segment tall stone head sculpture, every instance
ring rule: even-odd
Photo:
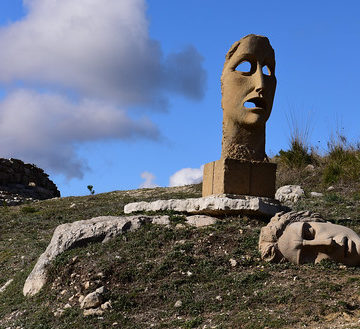
[[[240,160],[255,161],[263,161],[267,159],[265,152],[265,125],[271,113],[276,86],[275,67],[275,58],[274,51],[266,37],[252,34],[249,34],[233,44],[226,56],[221,79],[223,118],[222,159],[228,158]]]
[[[352,230],[344,226],[333,224],[322,219],[319,214],[307,212],[290,212],[288,213],[278,213],[272,218],[269,224],[261,229],[259,241],[259,247],[262,259],[272,262],[278,262],[286,260],[296,264],[311,263],[317,263],[324,259],[328,259],[351,266],[360,266],[360,237]]]

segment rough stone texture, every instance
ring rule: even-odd
[[[26,164],[22,161],[17,159],[6,159],[0,158],[0,202],[4,202],[9,205],[15,205],[27,201],[35,199],[42,200],[60,196],[60,193],[54,183],[49,179],[47,174],[43,170],[32,164]]]
[[[85,296],[80,305],[81,308],[84,309],[96,308],[100,306],[101,306],[103,299],[104,287],[100,287],[93,292]]]
[[[197,214],[217,215],[246,214],[251,215],[272,216],[276,213],[285,209],[278,201],[273,199],[260,197],[229,195],[213,195],[208,197],[200,198],[181,199],[159,200],[152,202],[136,202],[125,205],[124,211],[127,215],[134,212],[155,211],[172,211]]]
[[[192,216],[188,216],[186,219],[188,224],[192,226],[198,227],[202,227],[212,225],[216,223],[216,218],[204,215],[194,215]]]
[[[205,164],[203,176],[202,195],[203,197],[216,194],[231,194],[257,196],[272,198],[274,198],[275,194],[276,169],[277,165],[275,163],[257,162],[253,162],[240,160],[228,159],[222,159],[209,163]]]
[[[23,295],[34,295],[41,289],[46,282],[47,278],[47,266],[60,254],[66,250],[85,244],[92,241],[100,241],[104,242],[111,238],[123,233],[123,232],[137,230],[144,222],[167,222],[166,219],[169,216],[131,216],[127,217],[105,216],[89,219],[66,224],[59,225],[55,230],[51,240],[46,250],[39,258],[34,268],[26,280],[23,290]]]
[[[230,158],[240,160],[264,161],[266,159],[265,148],[265,124],[271,113],[276,86],[275,67],[275,58],[274,51],[267,37],[251,34],[234,43],[226,55],[221,80],[223,119],[222,158]],[[250,63],[251,68],[249,72],[242,72],[240,64],[245,61]],[[269,70],[268,74],[263,73],[263,66],[267,66]],[[245,105],[246,102],[251,102],[255,106],[250,108]]]
[[[275,67],[275,58],[274,51],[266,37],[251,34],[234,43],[226,55],[221,81],[223,121],[222,151],[220,160],[206,164],[204,167],[202,196],[226,193],[274,198],[276,173],[276,164],[269,164],[265,151],[265,125],[271,113],[276,86]],[[241,64],[247,62],[250,68],[248,71],[243,71]]]
[[[275,195],[275,199],[279,200],[281,202],[297,202],[304,194],[304,192],[300,185],[286,185],[281,187],[276,191]]]

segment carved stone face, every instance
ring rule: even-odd
[[[343,226],[330,223],[312,222],[297,222],[288,225],[278,241],[278,247],[283,256],[288,260],[296,264],[311,263],[317,263],[324,259],[330,259],[348,265],[360,265],[360,237],[352,230]]]
[[[267,38],[262,36],[250,35],[240,40],[237,48],[231,56],[234,46],[229,52],[224,67],[221,80],[222,82],[222,105],[224,112],[224,121],[228,120],[232,121],[238,125],[247,126],[264,126],[270,115],[273,103],[276,85],[275,68],[275,59],[274,52]]]

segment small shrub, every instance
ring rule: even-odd
[[[38,212],[37,211],[37,209],[33,207],[29,206],[24,206],[26,207],[21,208],[21,212],[25,214],[32,213]]]
[[[299,140],[295,139],[295,140],[291,141],[291,148],[287,151],[281,150],[280,149],[278,159],[286,165],[291,168],[299,168],[307,166],[305,165],[316,163],[315,158],[309,150],[307,146]]]
[[[93,189],[93,185],[88,185],[87,188],[92,196],[93,195],[95,194],[95,190]]]
[[[345,181],[358,180],[360,177],[360,150],[359,145],[355,146],[347,141],[346,137],[338,134],[337,138],[331,138],[328,144],[328,154],[325,158],[325,166],[322,177],[324,184],[330,184],[339,182],[340,180]]]

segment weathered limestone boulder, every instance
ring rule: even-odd
[[[271,216],[280,211],[285,210],[279,201],[273,199],[261,197],[230,195],[211,195],[211,196],[199,198],[160,200],[149,202],[138,202],[126,204],[123,211],[127,214],[136,212],[157,211],[173,211],[194,214],[219,215],[224,215],[239,214],[252,215]]]
[[[281,202],[297,202],[304,194],[304,192],[300,185],[286,185],[281,187],[276,191],[275,198]]]
[[[136,230],[143,223],[159,220],[161,222],[165,222],[164,216],[148,217],[150,216],[132,216],[128,217],[102,216],[88,220],[84,220],[61,225],[56,228],[50,243],[44,253],[40,256],[34,268],[26,280],[23,290],[23,295],[34,295],[41,289],[46,282],[47,278],[47,266],[54,260],[56,256],[69,249],[86,243],[92,241],[100,241],[104,242],[111,238],[130,230]]]
[[[68,249],[83,245],[90,242],[100,241],[104,242],[127,231],[133,231],[139,228],[145,223],[150,223],[160,225],[170,225],[169,216],[149,216],[139,215],[137,216],[120,217],[114,216],[103,216],[71,223],[59,225],[55,230],[51,240],[46,250],[39,258],[31,273],[26,280],[23,290],[23,295],[36,295],[47,281],[47,267],[56,257]],[[199,227],[214,224],[216,219],[206,216],[190,216],[187,224]],[[98,306],[91,306],[93,303],[98,304],[101,300],[100,296],[104,291],[97,290],[93,295],[87,296],[81,302],[83,309],[92,308]],[[99,296],[99,302],[94,302]]]

